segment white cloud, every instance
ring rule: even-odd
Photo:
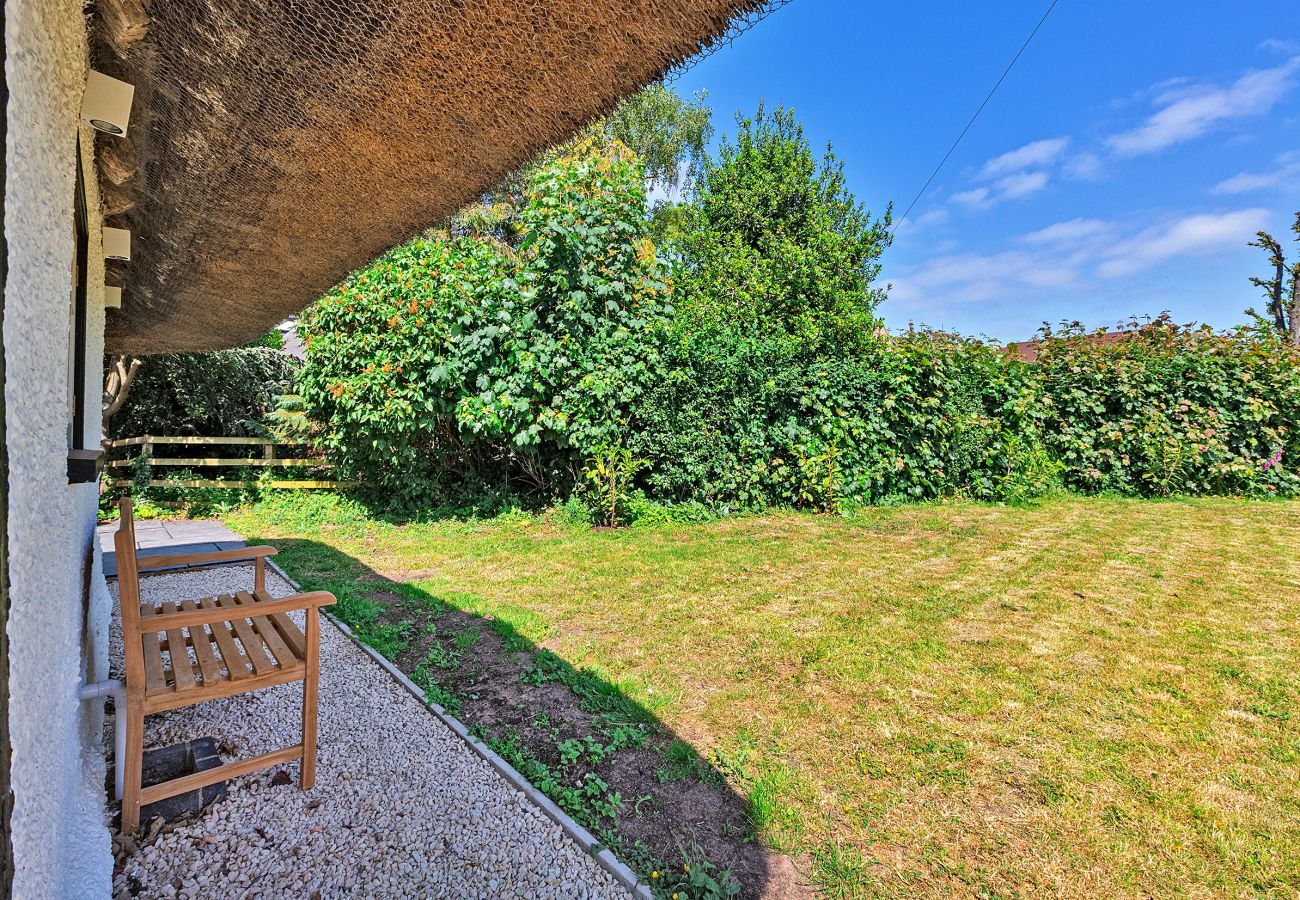
[[[1300,56],[1296,56],[1275,67],[1248,72],[1226,87],[1206,85],[1176,86],[1164,90],[1154,100],[1158,110],[1137,128],[1114,135],[1106,143],[1116,154],[1129,156],[1156,152],[1203,135],[1225,122],[1266,114],[1294,87],[1295,77],[1300,70]]]
[[[1201,256],[1243,245],[1269,216],[1265,209],[1253,208],[1217,214],[1207,213],[1189,214],[1159,226],[1137,230],[1099,219],[1078,218],[1059,222],[1018,237],[1011,248],[990,254],[940,252],[930,260],[892,276],[891,300],[906,309],[935,311],[973,303],[1018,303],[1053,297],[1077,297],[1103,289],[1096,279],[1121,279],[1175,257]]]
[[[1106,258],[1096,270],[1102,278],[1125,277],[1177,256],[1201,255],[1242,245],[1251,238],[1268,216],[1268,210],[1252,208],[1220,214],[1201,214],[1191,215],[1165,225],[1149,228],[1108,248],[1103,254]]]
[[[1076,218],[1071,220],[1056,223],[1039,230],[1022,235],[1019,239],[1022,243],[1038,246],[1045,245],[1056,245],[1076,243],[1102,235],[1110,230],[1110,225],[1102,220],[1082,218]]]
[[[983,177],[991,178],[1031,168],[1046,166],[1058,160],[1070,142],[1068,137],[1052,138],[1032,142],[988,160],[981,170]]]
[[[1243,171],[1220,182],[1210,189],[1212,194],[1235,194],[1282,187],[1300,183],[1300,152],[1293,151],[1281,155],[1275,159],[1275,168],[1269,171],[1259,172]]]
[[[969,190],[955,193],[949,198],[953,202],[975,208],[980,208],[989,205],[989,198],[990,192],[987,187],[980,187]]]
[[[964,253],[940,256],[894,280],[890,296],[892,301],[915,308],[928,307],[936,301],[944,303],[968,303],[1007,298],[1012,293],[1025,289],[1062,289],[1075,285],[1079,276],[1078,266],[1053,254],[1038,254],[1020,250],[1009,250],[989,255]]]
[[[919,232],[940,227],[946,224],[951,218],[951,211],[946,207],[940,206],[929,210],[919,215],[910,216],[897,224],[894,233],[896,239],[909,237]]]
[[[951,217],[950,210],[940,207],[926,212],[917,218],[915,223],[917,228],[941,226],[947,223]]]
[[[1071,157],[1063,163],[1062,170],[1067,177],[1082,180],[1091,180],[1101,175],[1102,161],[1099,155],[1090,151],[1085,151]]]
[[[1293,40],[1265,39],[1258,45],[1260,49],[1288,55],[1293,55],[1300,51],[1300,43]]]
[[[1024,197],[1042,190],[1047,185],[1049,178],[1047,173],[1043,171],[1022,172],[1000,179],[995,185],[1000,199],[1014,199]]]
[[[1000,178],[990,185],[983,185],[952,194],[949,199],[952,203],[972,209],[987,209],[1003,201],[1026,197],[1045,188],[1049,181],[1048,173],[1040,170],[1019,172]]]

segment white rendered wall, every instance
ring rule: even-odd
[[[83,146],[90,239],[85,396],[90,398],[84,446],[96,446],[103,330],[101,226],[90,131],[80,131],[78,111],[88,62],[82,0],[5,0],[5,69],[9,90],[5,209],[9,272],[4,302],[5,406],[9,458],[10,676],[10,731],[13,748],[12,784],[15,793],[12,832],[15,866],[14,897],[26,898],[108,897],[111,892],[111,854],[105,807],[101,707],[77,701],[79,683],[106,675],[107,595],[94,538],[97,486],[67,484],[67,355],[74,242],[73,212],[78,135]]]

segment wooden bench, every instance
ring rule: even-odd
[[[207,553],[143,557],[137,555],[131,500],[120,500],[121,522],[115,541],[125,656],[126,744],[121,830],[128,834],[138,827],[141,806],[275,764],[301,759],[299,786],[306,791],[314,784],[316,753],[316,714],[319,648],[319,608],[336,602],[331,593],[315,592],[274,599],[265,590],[266,557],[276,554],[273,547],[261,546]],[[294,681],[303,681],[302,743],[142,789],[143,721],[146,715]],[[141,604],[138,573],[181,565],[220,565],[254,561],[253,589],[222,596]],[[305,632],[286,613],[305,611]]]

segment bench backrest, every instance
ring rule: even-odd
[[[144,668],[143,649],[140,638],[140,596],[132,502],[128,497],[119,500],[120,526],[114,537],[115,556],[123,630],[125,673],[128,691],[137,686],[142,692],[144,685]]]

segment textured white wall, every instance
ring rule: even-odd
[[[15,897],[107,897],[111,890],[111,853],[105,818],[102,710],[76,698],[82,678],[103,678],[106,668],[107,594],[93,537],[97,496],[96,485],[67,485],[67,354],[73,247],[73,210],[77,141],[80,133],[87,174],[87,202],[91,235],[86,396],[98,399],[103,327],[99,202],[90,156],[91,132],[80,130],[78,111],[88,63],[82,0],[6,0],[5,62],[9,91],[5,200],[9,271],[5,299],[6,420],[10,463],[10,727],[13,750]],[[87,420],[87,447],[98,439],[94,402]]]

